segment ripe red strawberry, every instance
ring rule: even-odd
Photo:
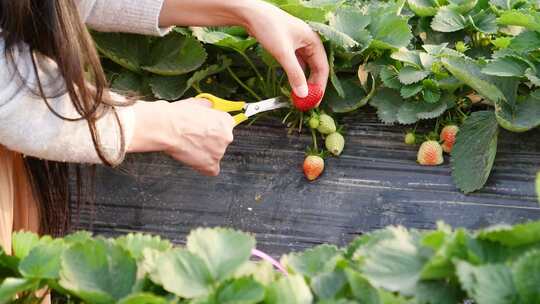
[[[323,173],[324,169],[324,159],[321,157],[317,155],[308,155],[305,160],[303,166],[303,170],[306,177],[309,181],[313,181],[315,180]]]
[[[459,131],[459,127],[455,125],[449,125],[445,127],[444,127],[440,134],[440,138],[443,142],[442,147],[445,153],[451,153],[452,150],[455,143],[457,134]]]
[[[441,165],[444,161],[443,155],[443,151],[441,145],[436,141],[425,141],[420,147],[418,153],[417,160],[419,164],[427,166],[434,166]]]
[[[298,109],[299,111],[304,112],[308,111],[317,107],[319,103],[323,97],[323,92],[322,88],[318,85],[314,84],[308,84],[308,92],[309,92],[307,96],[303,98],[299,97],[293,92],[291,96],[294,107]]]

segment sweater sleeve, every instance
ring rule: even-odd
[[[14,66],[7,63],[3,51],[3,43],[0,39],[0,144],[5,146],[9,149],[23,154],[53,161],[87,163],[101,163],[95,148],[87,122],[83,120],[72,122],[64,120],[54,115],[42,98],[35,94],[37,82],[32,64],[30,52],[26,46],[20,47],[14,54]],[[130,145],[135,123],[135,115],[132,107],[116,107],[117,112],[120,119],[120,125],[116,119],[113,111],[109,111],[97,121],[97,129],[105,156],[110,160],[120,162],[124,156],[121,146],[121,136],[124,136],[126,147]],[[51,107],[58,113],[65,117],[74,118],[80,117],[64,89],[65,84],[58,70],[56,63],[48,59],[40,59],[38,69],[43,86]],[[121,102],[123,97],[114,95]],[[19,73],[15,73],[15,66]],[[25,80],[24,84],[21,79]]]
[[[161,10],[163,6],[164,0],[78,0],[78,3],[81,16],[88,26],[98,31],[109,32],[124,32],[158,36],[162,36],[169,32],[171,28],[159,28],[159,18]]]

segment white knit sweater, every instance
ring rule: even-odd
[[[22,44],[15,53],[15,66],[28,85],[24,86],[14,71],[14,67],[7,64],[4,52],[4,42],[0,37],[0,144],[11,150],[39,158],[57,161],[88,163],[100,163],[92,141],[88,125],[85,121],[69,122],[56,117],[47,107],[42,98],[34,94],[32,89],[37,84],[28,48]],[[159,16],[164,0],[78,0],[79,6],[82,17],[90,27],[100,31],[127,32],[155,35],[164,35],[169,29],[159,29],[158,24]],[[98,121],[98,130],[102,144],[109,159],[123,159],[120,147],[120,130],[111,110],[111,112]],[[64,85],[55,63],[50,60],[42,59],[39,64],[40,77],[47,91],[54,92]],[[120,107],[116,109],[120,116],[125,138],[128,146],[133,134],[135,117],[132,107]],[[52,107],[64,116],[74,118],[78,116],[67,94],[49,100]],[[114,95],[118,100],[122,100],[122,96]]]

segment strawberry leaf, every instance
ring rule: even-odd
[[[432,29],[439,32],[443,32],[447,33],[454,32],[461,30],[465,28],[467,23],[466,19],[459,13],[447,7],[446,7],[439,10],[433,19],[431,25]]]
[[[481,111],[472,113],[465,122],[457,136],[456,142],[452,151],[452,173],[455,183],[463,192],[468,193],[475,191],[483,187],[489,176],[495,159],[497,148],[497,142],[499,130],[495,114],[491,111]]]
[[[540,289],[538,288],[540,285],[540,250],[535,250],[527,253],[517,260],[512,268],[515,284],[520,297],[524,303],[540,303]]]
[[[498,101],[504,101],[505,97],[501,91],[497,87],[494,83],[493,79],[481,72],[481,67],[473,60],[468,58],[454,57],[453,56],[442,58],[442,62],[446,69],[456,78],[469,86],[488,99],[495,102]]]
[[[513,226],[505,225],[497,225],[481,230],[477,232],[477,238],[481,240],[487,240],[499,243],[505,246],[512,247],[516,247],[536,244],[536,243],[540,242],[540,222],[530,222]]]
[[[149,63],[141,68],[152,73],[167,76],[171,76],[182,75],[193,71],[199,68],[206,60],[207,54],[201,43],[194,38],[175,33],[172,33],[154,43],[151,49]]]
[[[482,304],[499,304],[516,303],[518,299],[518,295],[513,280],[511,271],[505,264],[493,264],[489,265],[475,266],[466,262],[461,261],[456,263],[457,269],[457,274],[460,282],[471,298],[475,300],[475,303]]]
[[[141,72],[141,66],[144,65],[146,58],[149,53],[150,45],[148,37],[140,35],[129,34],[109,33],[93,32],[92,36],[95,42],[97,48],[104,56],[123,67],[134,72]]]

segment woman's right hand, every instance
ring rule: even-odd
[[[203,99],[190,99],[171,103],[163,101],[153,102],[139,102],[134,105],[136,119],[134,132],[131,143],[128,148],[128,152],[148,152],[163,151],[177,160],[191,167],[205,175],[214,176],[218,175],[220,171],[220,163],[228,146],[233,140],[234,120],[230,114],[212,109],[210,102]]]

